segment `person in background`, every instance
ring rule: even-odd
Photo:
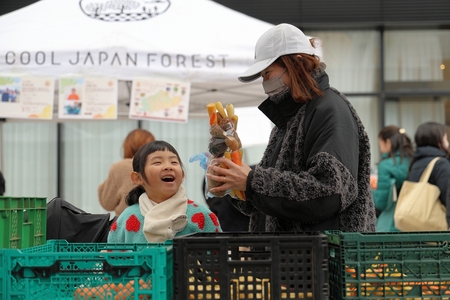
[[[210,166],[211,172],[218,175],[206,174],[210,179],[225,183],[209,191],[214,192],[236,189],[245,191],[246,201],[233,201],[244,214],[251,216],[250,231],[314,231],[335,230],[359,232],[375,232],[376,217],[370,186],[370,142],[364,127],[355,110],[345,96],[330,86],[325,64],[315,54],[314,43],[297,27],[287,24],[280,24],[266,31],[256,43],[254,64],[238,78],[243,82],[250,82],[262,77],[263,88],[268,97],[258,108],[275,124],[271,133],[269,141],[261,161],[253,171],[247,164],[238,165],[227,159],[217,159],[218,163],[223,163],[227,168]]]
[[[436,157],[442,157],[436,163],[430,175],[428,182],[438,187],[440,191],[439,200],[448,208],[450,203],[450,196],[448,192],[447,193],[450,179],[449,143],[447,135],[447,126],[436,122],[427,122],[420,125],[417,129],[415,135],[415,139],[416,149],[411,164],[408,176],[408,180],[414,182],[418,182],[423,172],[432,159]],[[447,223],[450,224],[450,212],[447,208]]]
[[[376,231],[381,232],[391,232],[400,231],[395,228],[394,215],[396,204],[395,199],[389,193],[396,191],[396,197],[408,175],[409,168],[414,152],[412,142],[404,129],[396,126],[386,126],[380,131],[378,137],[378,143],[382,158],[378,165],[378,174],[377,187],[373,192],[373,196],[375,207],[381,212],[377,219]],[[391,187],[393,178],[395,181],[395,191]]]
[[[0,196],[3,196],[5,192],[6,188],[5,190],[5,180],[3,175],[1,171],[0,172]]]
[[[137,187],[130,191],[126,199],[128,206],[112,225],[108,237],[108,243],[131,243],[162,242],[173,239],[174,237],[199,232],[222,232],[217,216],[206,207],[187,198],[183,184],[184,178],[184,172],[182,163],[178,153],[172,145],[164,141],[154,141],[141,147],[135,155],[133,161],[133,171],[130,176]]]
[[[130,177],[133,170],[132,167],[132,159],[141,146],[155,140],[155,139],[152,133],[143,129],[135,129],[128,134],[124,141],[122,146],[123,150],[123,160],[115,163],[110,167],[106,180],[98,186],[98,196],[101,206],[108,211],[115,211],[116,216],[119,216],[126,207],[125,199],[128,194],[135,186]]]

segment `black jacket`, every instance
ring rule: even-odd
[[[234,201],[240,210],[251,216],[250,231],[260,231],[261,218],[265,218],[265,231],[312,231],[335,230],[365,232],[375,230],[375,211],[369,183],[370,169],[370,144],[363,125],[352,106],[344,96],[329,86],[328,77],[323,69],[316,75],[320,88],[325,92],[324,96],[304,104],[295,102],[289,94],[281,103],[275,104],[270,99],[262,103],[260,108],[276,126],[272,131],[268,145],[260,163],[248,176],[246,193],[247,201]]]

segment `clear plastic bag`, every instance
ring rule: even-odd
[[[225,164],[220,165],[216,160],[216,158],[224,157],[231,160],[238,165],[242,165],[242,160],[243,154],[241,142],[237,133],[237,125],[238,117],[234,113],[234,107],[232,104],[228,104],[225,110],[220,102],[208,103],[207,108],[210,119],[210,126],[209,130],[210,136],[207,153],[199,154],[191,158],[190,161],[201,160],[200,165],[205,169],[206,192],[205,196],[209,197],[222,197],[227,194],[236,199],[245,200],[245,195],[243,191],[235,190],[229,190],[216,193],[210,193],[211,188],[220,186],[224,184],[224,182],[218,182],[207,178],[206,173],[212,172],[208,167],[212,164],[219,166],[223,168],[227,168]]]

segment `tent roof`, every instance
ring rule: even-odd
[[[257,105],[265,97],[259,81],[248,84],[239,83],[237,76],[250,66],[253,60],[255,44],[260,35],[273,25],[232,10],[210,0],[133,1],[89,0],[42,0],[33,4],[0,17],[0,35],[4,42],[0,44],[0,69],[3,75],[12,75],[59,76],[73,74],[84,76],[111,76],[127,82],[138,76],[172,78],[178,80],[186,80],[192,82],[190,113],[204,113],[207,102],[218,101],[243,106]],[[126,101],[129,94],[127,89],[120,91],[119,102]],[[144,6],[146,13],[142,13]]]

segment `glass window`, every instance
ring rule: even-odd
[[[385,67],[386,93],[387,99],[385,109],[385,121],[387,125],[393,124],[405,128],[410,137],[413,138],[417,127],[424,122],[433,121],[450,125],[450,121],[446,116],[450,115],[450,107],[448,103],[450,92],[450,30],[390,30],[385,32]]]
[[[365,93],[378,92],[380,87],[379,71],[380,61],[380,33],[374,30],[350,30],[348,31],[309,31],[304,33],[308,35],[319,38],[321,46],[320,51],[323,55],[322,59],[327,66],[327,72],[330,77],[330,85],[345,93]]]
[[[448,97],[415,96],[398,96],[400,97],[387,99],[385,109],[385,119],[386,125],[396,125],[405,129],[409,136],[414,140],[414,135],[417,128],[420,124],[430,121],[446,124],[446,105]]]
[[[378,134],[381,127],[380,120],[379,97],[370,96],[363,97],[359,96],[346,96],[351,103],[357,112],[364,126],[369,137],[371,148],[371,163],[373,168],[375,167],[375,163],[379,161],[380,159],[378,148]]]
[[[5,178],[6,186],[5,196],[22,197],[46,197],[48,201],[57,196],[57,123],[49,122],[12,122],[3,123],[0,127],[2,131],[2,138],[1,145],[3,152],[3,167],[2,172]]]
[[[91,213],[106,213],[99,203],[97,191],[98,185],[106,179],[110,166],[123,158],[122,143],[129,132],[138,127],[138,120],[118,120],[110,121],[64,122],[62,142],[63,146],[63,184],[64,198],[79,207]],[[162,122],[142,121],[142,128],[150,131],[157,139],[164,140],[172,144],[178,151],[185,168],[185,180],[184,184],[188,198],[206,204],[202,191],[202,183],[204,179],[204,171],[197,162],[193,163],[189,162],[190,157],[196,154],[207,151],[209,136],[208,126],[209,122],[207,118],[191,118],[187,124]]]
[[[392,30],[385,32],[385,80],[389,82],[405,82],[409,81],[416,82],[443,81],[447,81],[447,87],[450,80],[450,30]]]
[[[128,120],[100,121],[66,122],[62,124],[62,193],[61,197],[78,207],[90,213],[106,213],[99,203],[97,189],[99,184],[103,182],[107,177],[110,166],[123,158],[122,142],[131,130],[137,128],[138,122],[134,120]]]

